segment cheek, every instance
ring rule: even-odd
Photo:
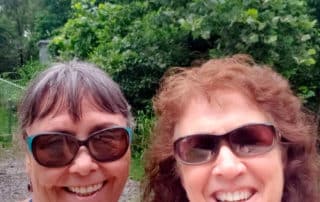
[[[274,189],[269,192],[274,193],[278,193],[279,202],[281,200],[283,192],[284,186],[284,175],[285,165],[286,163],[283,158],[282,152],[279,149],[278,158],[273,158],[277,160],[274,163],[275,167],[277,170],[270,171],[270,172],[274,172],[273,178],[274,176],[274,182],[272,186],[271,184],[271,189]]]
[[[49,169],[49,168],[42,167],[34,162],[30,165],[32,165],[30,169],[29,175],[33,180],[34,181],[41,186],[47,186],[45,187],[55,186],[59,186],[66,175],[67,171],[66,169],[62,168],[53,168]]]
[[[272,151],[268,157],[264,159],[264,162],[259,164],[260,163],[257,163],[255,164],[257,168],[256,169],[257,172],[260,172],[260,176],[264,176],[263,177],[266,182],[266,183],[272,179],[277,182],[278,181],[283,181],[284,171],[284,164],[282,155],[280,150],[276,149],[277,150]]]
[[[102,165],[101,166],[102,171],[109,180],[108,187],[107,187],[105,195],[108,196],[112,196],[112,198],[109,198],[109,201],[117,201],[123,191],[129,175],[130,161],[130,152],[126,152],[128,153],[122,158],[116,161],[110,163],[106,163]]]
[[[58,188],[62,183],[64,178],[66,178],[66,169],[48,169],[40,166],[33,160],[31,160],[29,165],[27,169],[28,171],[28,175],[31,181],[33,192],[32,191],[32,196],[35,200],[36,201],[56,201],[59,196],[59,193],[62,191]]]
[[[129,150],[122,158],[116,161],[109,163],[103,164],[102,166],[105,173],[107,176],[113,175],[114,177],[118,182],[119,183],[125,183],[127,179],[129,174],[130,164],[130,160],[131,160],[130,156],[131,154]]]
[[[208,185],[208,181],[210,177],[211,169],[210,167],[205,165],[199,166],[190,166],[178,164],[178,169],[177,171],[180,177],[182,185],[186,191],[188,197],[191,202],[202,201],[204,201],[204,194],[206,189]]]
[[[260,159],[256,159],[256,161],[250,161],[250,165],[248,165],[248,168],[251,168],[249,172],[251,171],[255,178],[260,182],[263,195],[264,198],[269,199],[265,201],[281,201],[284,185],[284,165],[282,156],[279,149],[275,151],[272,151],[267,157]]]
[[[119,173],[119,178],[124,179],[124,181],[126,181],[128,177],[130,168],[131,154],[130,149],[121,160],[120,158],[119,164],[118,162],[117,167],[114,171],[111,172]],[[121,172],[118,171],[122,170],[121,171]]]

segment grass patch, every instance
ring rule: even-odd
[[[12,139],[12,135],[10,134],[12,126],[9,129],[9,114],[8,110],[4,107],[0,106],[0,141],[0,147],[4,147],[6,148],[11,146]]]
[[[0,135],[13,133],[15,130],[17,126],[17,118],[16,111],[12,110],[10,110],[7,108],[1,105],[0,106]]]
[[[0,127],[0,134],[8,134],[9,129],[8,128],[8,112],[6,108],[1,106],[0,107],[0,124],[1,122]]]
[[[133,180],[137,181],[141,181],[141,178],[142,180],[144,174],[143,161],[140,156],[135,156],[133,155],[131,159],[130,174],[130,178]]]
[[[7,148],[12,146],[12,135],[0,135],[0,146],[4,148]]]

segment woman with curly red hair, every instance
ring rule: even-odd
[[[236,201],[281,202],[299,202],[303,201],[314,202],[319,201],[319,157],[316,146],[317,133],[314,115],[303,108],[300,100],[290,89],[289,82],[269,67],[256,64],[249,55],[236,55],[232,57],[211,60],[199,67],[185,68],[174,68],[168,71],[161,82],[161,86],[153,101],[156,117],[154,132],[151,138],[152,143],[146,155],[146,178],[144,184],[143,202],[210,202],[223,201],[232,202]]]

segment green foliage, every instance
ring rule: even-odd
[[[15,80],[15,82],[22,86],[26,86],[28,82],[32,79],[40,72],[46,68],[46,65],[40,64],[40,62],[38,61],[29,61],[24,65],[22,66],[17,68],[16,73],[17,73],[17,77]]]
[[[211,1],[211,3],[203,1],[198,1],[188,4],[187,10],[191,10],[193,14],[188,14],[180,21],[185,30],[189,30],[195,39],[203,39],[210,42],[209,53],[210,57],[215,57],[237,53],[246,53],[250,54],[259,62],[271,65],[279,72],[289,79],[296,91],[309,102],[316,97],[316,89],[320,80],[317,61],[319,57],[319,29],[317,26],[317,21],[308,15],[308,8],[305,1],[297,0],[286,1],[282,0],[262,1],[238,1]]]
[[[2,61],[0,62],[6,67],[1,67],[5,70],[9,69],[16,65],[21,65],[29,55],[27,48],[28,46],[28,39],[30,32],[31,28],[29,23],[32,18],[31,14],[32,10],[32,6],[30,4],[30,0],[12,0],[10,1],[0,0],[1,11],[0,14],[0,27],[6,32],[5,38],[5,42],[1,48],[0,53]]]
[[[36,60],[36,61],[29,60],[26,64],[25,64],[19,67],[17,67],[11,72],[5,72],[1,74],[1,77],[5,79],[7,79],[18,85],[22,86],[26,86],[28,82],[32,79],[40,72],[46,68],[46,65],[40,64],[40,62]]]
[[[12,135],[17,128],[17,109],[18,103],[22,94],[24,90],[24,86],[40,71],[45,67],[37,62],[33,62],[31,61],[14,72],[7,72],[1,74],[0,83],[0,89],[1,87],[0,96],[0,144],[3,143],[3,145],[10,145],[12,139]]]
[[[159,79],[167,67],[175,65],[188,64],[189,60],[187,49],[183,44],[188,40],[188,33],[181,32],[178,22],[178,17],[172,9],[152,9],[149,3],[144,1],[136,1],[129,3],[116,4],[106,3],[95,6],[94,1],[87,1],[83,0],[73,4],[74,14],[75,17],[69,20],[61,31],[61,34],[53,39],[50,49],[64,58],[76,57],[84,59],[88,59],[104,67],[106,71],[113,75],[113,78],[120,83],[126,95],[133,105],[135,109],[143,109],[154,93],[154,90],[157,86]]]
[[[135,115],[136,119],[136,127],[134,132],[133,141],[131,147],[132,150],[135,158],[140,159],[142,157],[145,147],[146,149],[149,142],[149,135],[151,134],[153,126],[154,120],[153,114],[152,114],[151,110],[145,110],[148,112],[142,111],[137,111]]]
[[[17,65],[17,55],[12,48],[14,46],[13,35],[13,31],[14,29],[10,20],[5,16],[0,16],[0,72],[9,71],[11,67]]]
[[[145,150],[148,146],[149,141],[149,137],[152,132],[153,125],[154,121],[154,117],[151,109],[149,104],[144,111],[140,110],[136,111],[135,116],[136,125],[133,137],[133,141],[131,146],[132,156],[130,172],[130,177],[134,180],[141,180],[143,176],[144,171],[143,170],[143,155]]]
[[[258,0],[211,1],[189,0],[170,1],[166,0],[156,1],[152,0],[146,1],[109,1],[81,0],[72,2],[73,16],[60,31],[59,35],[54,38],[50,47],[56,54],[63,58],[71,58],[76,57],[92,61],[100,65],[120,83],[127,97],[136,109],[144,109],[155,92],[163,72],[170,66],[181,66],[190,65],[193,61],[240,53],[251,54],[258,62],[270,65],[290,80],[294,88],[305,100],[308,105],[314,109],[318,100],[316,93],[320,80],[319,65],[320,39],[319,29],[315,17],[311,16],[306,1],[302,0]]]
[[[51,37],[57,28],[58,28],[64,25],[64,23],[68,20],[70,11],[71,11],[71,0],[67,0],[51,1],[47,0],[43,2],[45,3],[44,8],[47,8],[38,12],[36,16],[34,24],[35,28],[35,37],[37,41],[41,39],[47,39]]]
[[[71,9],[71,0],[58,0],[54,1],[50,0],[0,0],[0,72],[13,71],[14,68],[26,64],[28,60],[33,60],[38,58],[38,49],[37,44],[40,39],[46,39],[52,36],[56,28],[62,26],[67,20],[69,16],[69,12]]]
[[[320,1],[318,0],[307,0],[308,3],[310,8],[310,12],[317,17],[319,23],[320,21]]]
[[[2,107],[0,107],[0,120],[2,124],[0,126],[0,135],[9,134],[9,130],[11,130],[7,127],[8,125],[8,118],[7,120],[8,114],[8,110],[6,108]]]
[[[16,108],[16,102],[18,98],[21,93],[21,89],[19,88],[13,87],[9,87],[7,83],[3,83],[2,79],[0,82],[1,91],[0,94],[0,146],[8,146],[11,144],[12,138],[12,134],[13,134],[15,130],[17,125]]]
[[[132,180],[139,181],[143,178],[144,174],[143,166],[143,162],[142,159],[133,155],[131,159],[130,168],[130,177]]]

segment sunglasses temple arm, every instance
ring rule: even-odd
[[[132,142],[133,134],[133,132],[131,128],[127,127],[126,128],[127,132],[128,132],[130,144]]]

